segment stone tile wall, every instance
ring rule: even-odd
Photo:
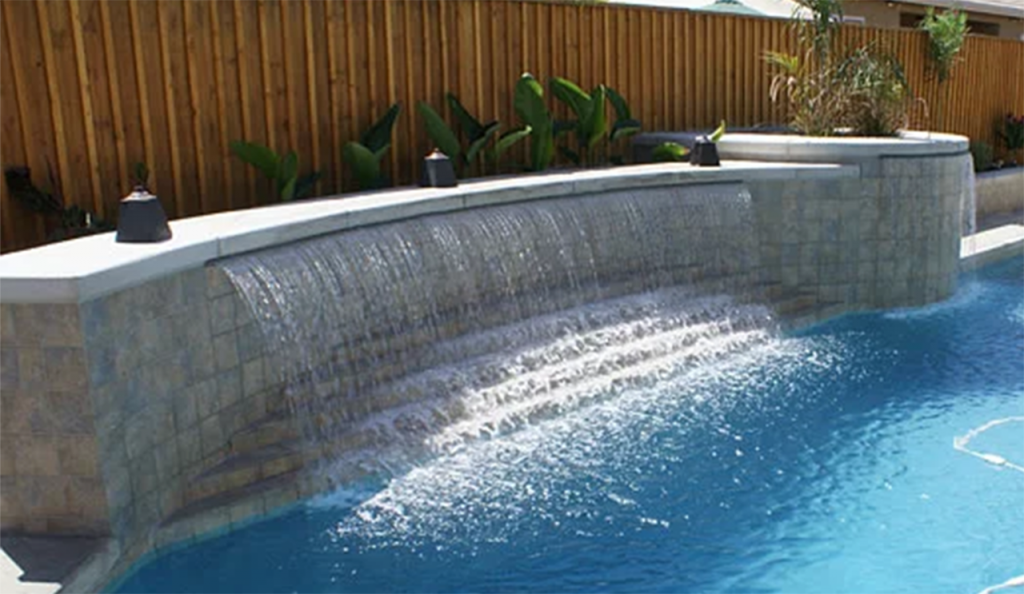
[[[282,388],[267,379],[277,377],[249,311],[223,273],[213,267],[186,271],[79,304],[0,305],[0,423],[0,519],[3,532],[112,535],[122,548],[120,567],[155,548],[240,522],[282,506],[325,485],[295,483],[293,471],[303,463],[302,455],[263,456],[265,449],[293,440],[300,432],[287,410]],[[760,242],[760,276],[781,313],[799,325],[850,310],[918,305],[947,297],[954,289],[959,243],[961,156],[935,158],[884,158],[861,162],[861,178],[750,183]],[[273,488],[259,493],[250,487],[273,482]],[[237,499],[217,499],[227,492],[248,494]]]
[[[0,308],[0,460],[0,529],[37,533],[69,533],[95,535],[105,533],[109,517],[104,486],[100,473],[96,432],[88,383],[87,362],[78,307],[74,305],[3,304]]]
[[[756,212],[761,250],[762,279],[769,287],[782,313],[798,326],[847,311],[921,305],[948,297],[955,289],[960,233],[959,229],[963,155],[937,158],[883,158],[861,163],[861,178],[832,180],[761,182],[750,186]]]
[[[271,389],[265,380],[262,339],[250,316],[224,275],[212,269],[194,269],[77,305],[3,305],[2,380],[3,457],[0,491],[4,532],[113,535],[125,546],[145,549],[160,522],[193,502],[265,477],[261,468],[247,476],[230,477],[203,490],[194,488],[197,479],[235,452],[244,430],[283,405],[280,388]]]

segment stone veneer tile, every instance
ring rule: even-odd
[[[176,437],[178,446],[179,462],[184,473],[188,474],[195,469],[203,457],[199,425],[180,431]]]
[[[53,420],[53,431],[60,434],[76,434],[93,435],[94,431],[93,416],[93,408],[89,394],[85,390],[73,392],[47,392],[43,398],[45,405],[49,410]],[[37,398],[44,395],[36,395]]]
[[[219,409],[225,409],[230,407],[240,401],[243,395],[243,386],[239,368],[236,367],[228,371],[219,374],[216,379],[219,404]]]
[[[156,463],[155,453],[153,449],[149,449],[130,461],[130,473],[133,501],[138,502],[139,499],[146,496],[154,491],[160,484]]]
[[[214,335],[221,334],[235,329],[235,308],[236,298],[233,292],[210,300],[210,312],[211,330]]]
[[[219,268],[212,266],[206,266],[203,270],[205,279],[207,298],[212,299],[224,295],[232,293],[234,289],[232,284],[224,272]]]
[[[247,398],[263,390],[265,386],[264,375],[264,361],[261,357],[246,362],[243,366],[243,396]]]
[[[63,435],[56,438],[60,471],[64,475],[69,476],[95,478],[99,476],[99,470],[97,446],[95,438],[90,435]]]
[[[187,389],[191,393],[192,397],[195,401],[196,415],[200,421],[216,413],[221,407],[219,399],[220,398],[216,380],[212,378],[203,381]]]
[[[239,359],[243,364],[263,355],[263,336],[258,326],[253,322],[239,327],[237,340]]]
[[[0,427],[5,435],[9,436],[29,434],[52,434],[55,423],[53,412],[45,404],[44,400],[27,391],[6,387],[0,394]]]
[[[78,309],[76,304],[9,304],[13,332],[10,333],[8,346],[74,347],[82,345],[82,335],[79,323]]]
[[[214,355],[216,362],[216,369],[219,371],[224,371],[238,366],[239,362],[237,343],[237,333],[233,331],[213,337],[213,343]]]
[[[13,440],[15,449],[15,465],[21,476],[58,476],[60,472],[60,463],[57,443],[54,437],[46,435],[16,435]]]
[[[150,451],[153,445],[153,433],[152,428],[147,425],[148,415],[144,411],[125,419],[125,427],[124,440],[126,452],[130,460],[135,460],[140,458]]]
[[[162,485],[169,485],[169,482],[180,475],[181,471],[180,461],[177,442],[174,435],[156,445],[153,450],[157,475]]]
[[[209,456],[219,451],[224,446],[224,434],[221,425],[219,415],[214,415],[201,421],[200,428],[201,451],[204,458]]]

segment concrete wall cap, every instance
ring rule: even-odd
[[[211,260],[337,231],[409,218],[499,204],[597,193],[625,189],[674,185],[795,179],[857,177],[858,167],[832,164],[804,164],[727,161],[719,168],[697,168],[686,164],[672,163],[467,180],[455,188],[407,188],[330,197],[170,221],[173,239],[157,244],[115,244],[113,232],[53,244],[0,256],[0,303],[80,303],[160,277],[203,265]]]

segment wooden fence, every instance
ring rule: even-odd
[[[303,170],[323,170],[319,195],[352,190],[340,149],[396,101],[404,106],[385,167],[396,184],[412,182],[429,144],[414,104],[425,99],[441,110],[445,91],[454,91],[480,119],[500,119],[505,130],[516,125],[511,90],[519,74],[528,70],[542,80],[561,74],[588,87],[605,82],[626,96],[646,130],[663,130],[713,126],[722,118],[736,126],[785,121],[785,113],[767,99],[770,74],[761,57],[766,50],[794,50],[794,39],[787,21],[618,5],[583,6],[507,0],[259,1],[250,0],[66,1],[0,2],[0,165],[30,167],[38,186],[52,173],[65,200],[110,219],[116,212],[118,199],[130,189],[129,173],[136,161],[148,164],[154,189],[173,218],[273,202],[267,182],[229,153],[230,140],[247,139],[300,153]],[[915,126],[955,132],[994,144],[993,122],[1005,112],[1024,112],[1024,43],[971,36],[948,84],[943,122],[928,121],[923,108],[915,113]],[[937,85],[926,76],[925,36],[920,33],[848,26],[841,32],[847,42],[877,41],[898,53],[917,95],[934,105]],[[3,251],[24,248],[45,241],[43,220],[11,199],[5,186],[0,191]]]

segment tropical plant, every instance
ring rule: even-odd
[[[255,167],[274,183],[275,190],[282,201],[305,198],[311,193],[320,176],[320,172],[313,172],[300,177],[298,173],[299,165],[299,159],[296,151],[290,151],[284,155],[280,155],[271,149],[259,143],[243,141],[232,141],[229,145],[232,152],[243,161]]]
[[[603,139],[608,129],[605,110],[606,90],[603,85],[598,85],[588,94],[574,83],[564,78],[556,77],[549,80],[549,87],[553,95],[568,106],[575,116],[575,120],[568,121],[557,125],[560,130],[574,130],[577,140],[577,150],[566,147],[558,148],[563,154],[577,165],[590,161],[590,154],[599,141]]]
[[[357,183],[360,189],[373,189],[382,187],[387,184],[382,173],[380,164],[383,157],[390,145],[393,128],[400,112],[400,104],[396,103],[362,135],[359,141],[350,141],[343,146],[343,157],[351,167]]]
[[[41,189],[32,182],[31,171],[28,167],[12,167],[4,170],[4,178],[10,195],[29,210],[43,217],[48,239],[54,241],[109,231],[114,227],[98,217],[91,211],[75,205],[66,206],[60,194],[59,185],[51,169],[49,173],[50,190]]]
[[[608,99],[611,103],[616,115],[616,119],[611,128],[609,135],[609,140],[612,144],[621,139],[627,138],[641,131],[641,122],[633,117],[628,104],[624,98],[614,89],[610,87],[606,87],[606,92]],[[620,165],[624,163],[624,158],[618,155],[611,155],[609,160],[616,165]]]
[[[524,73],[517,82],[514,91],[514,107],[518,116],[525,126],[529,126],[531,147],[530,152],[530,169],[534,171],[542,171],[550,166],[554,156],[555,149],[554,145],[555,123],[544,101],[544,91],[542,85],[529,73]]]
[[[689,159],[690,151],[689,149],[675,142],[663,142],[657,146],[652,150],[651,157],[653,162],[684,162]]]
[[[855,50],[839,65],[838,80],[847,102],[844,123],[855,135],[870,136],[895,136],[899,129],[907,126],[908,105],[911,95],[901,64],[894,56],[877,51],[872,45]]]
[[[918,26],[928,34],[928,52],[930,67],[939,83],[939,95],[936,101],[935,112],[937,121],[942,123],[942,113],[945,101],[945,83],[950,76],[969,30],[967,26],[967,15],[961,11],[954,9],[936,13],[933,8],[929,7],[924,18]]]
[[[716,143],[723,137],[727,129],[727,125],[725,120],[721,120],[719,126],[707,137],[711,142]]]
[[[562,154],[578,165],[582,163],[591,164],[595,161],[598,144],[603,141],[613,142],[632,135],[640,131],[640,122],[632,117],[628,104],[618,92],[603,85],[598,85],[589,94],[571,80],[555,76],[549,82],[549,86],[554,96],[567,105],[574,115],[575,119],[556,123],[556,137],[561,131],[570,130],[576,132],[577,148],[558,147]],[[612,104],[616,117],[615,122],[609,127],[605,109],[606,98]],[[608,155],[609,160],[618,164],[623,161],[622,157]]]
[[[471,165],[476,158],[487,154],[486,148],[489,142],[501,129],[498,120],[483,124],[469,113],[454,94],[448,93],[446,97],[450,110],[455,117],[468,144],[464,151],[455,132],[429,104],[421,101],[417,106],[424,120],[427,132],[437,147],[454,161],[458,172]],[[529,136],[531,129],[528,125],[507,132],[499,137],[489,153],[492,160],[496,162],[504,152],[519,140]]]
[[[765,55],[765,60],[779,71],[772,78],[769,90],[771,101],[777,102],[785,98],[791,106],[791,126],[800,132],[812,136],[832,136],[841,125],[848,108],[848,97],[838,89],[839,81],[834,67],[821,67],[813,58],[809,50],[802,56],[769,51]]]
[[[928,36],[928,52],[931,68],[940,83],[944,83],[949,77],[958,55],[962,48],[968,31],[966,13],[955,9],[949,9],[937,14],[933,7],[929,7],[919,26]]]
[[[809,10],[811,19],[795,18],[802,53],[795,55],[777,52],[767,52],[764,59],[777,70],[770,85],[770,97],[774,103],[784,97],[790,103],[791,126],[803,134],[815,136],[831,136],[846,128],[855,134],[874,136],[895,134],[898,128],[906,124],[907,114],[912,96],[901,66],[894,57],[881,53],[870,45],[840,54],[835,35],[842,21],[842,0],[799,0],[802,9]]]
[[[827,67],[831,60],[835,44],[835,34],[841,26],[843,15],[842,0],[797,0],[798,5],[795,9],[792,21],[796,27],[800,43],[811,50],[822,67]],[[798,14],[801,8],[806,9],[809,13],[810,18],[804,18]]]

